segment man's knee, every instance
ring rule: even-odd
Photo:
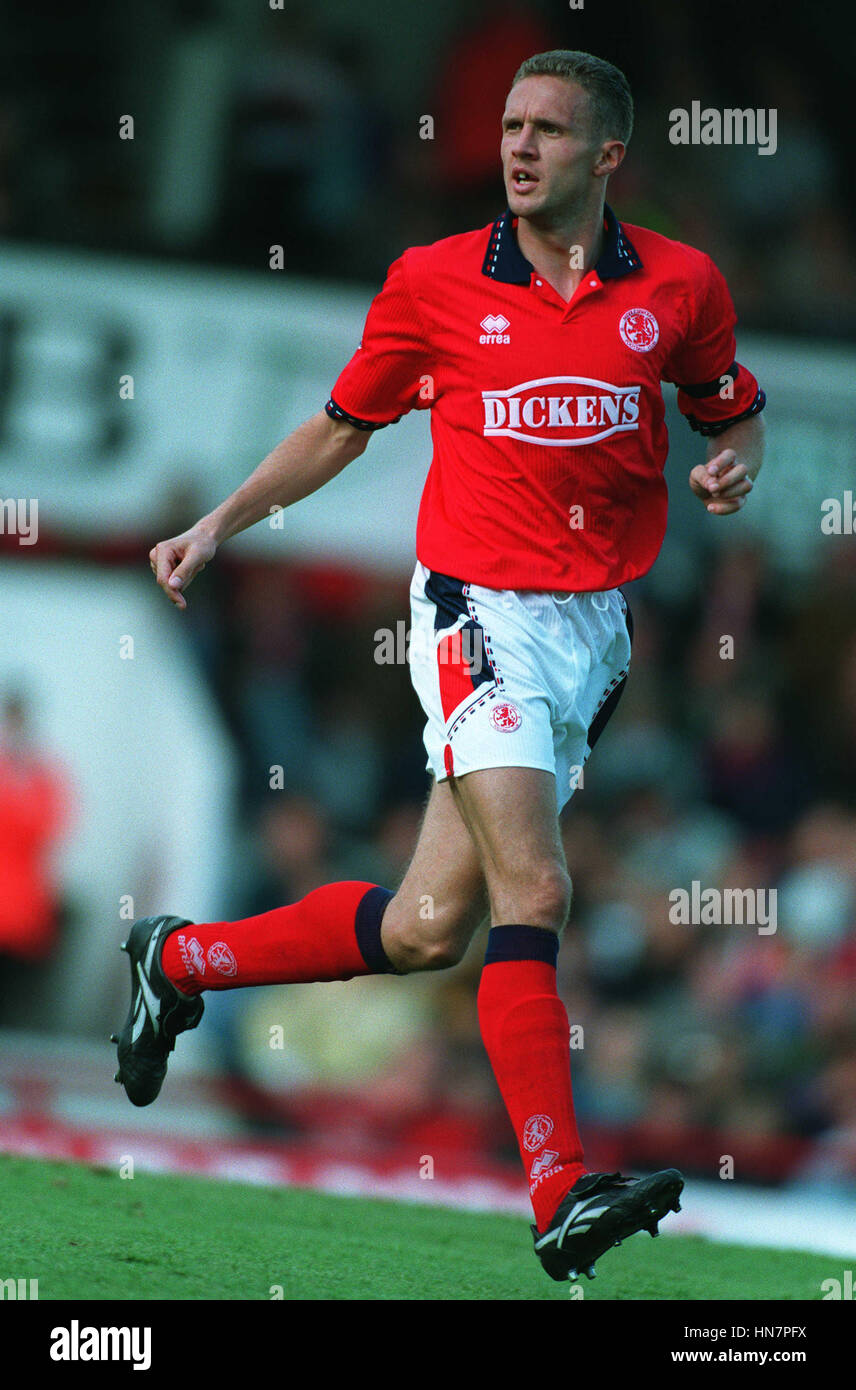
[[[558,864],[552,864],[539,878],[535,891],[536,903],[543,912],[554,920],[558,928],[564,927],[570,912],[572,897],[572,880],[566,868]]]
[[[501,905],[513,900],[518,914],[518,920],[524,924],[541,926],[561,932],[569,916],[572,898],[572,882],[566,867],[558,861],[546,860],[517,870],[510,879],[499,880],[494,911],[503,914]]]
[[[402,914],[400,904],[394,898],[390,903],[383,920],[383,942],[387,955],[397,972],[402,973],[443,970],[455,966],[463,959],[472,935],[485,913],[483,903],[447,907],[436,913],[432,904],[422,904],[419,909],[426,915]]]
[[[396,969],[399,973],[406,973],[441,970],[451,968],[459,963],[466,951],[466,946],[452,938],[416,936],[409,940],[398,938],[395,943]]]

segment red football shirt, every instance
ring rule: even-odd
[[[434,454],[420,504],[416,553],[426,568],[498,589],[596,591],[612,588],[646,573],[659,553],[666,526],[667,490],[663,474],[668,444],[661,380],[679,384],[678,405],[695,429],[710,435],[762,409],[766,400],[753,375],[735,362],[735,312],[725,281],[708,255],[646,229],[621,226],[607,206],[603,255],[566,303],[520,252],[510,210],[486,228],[407,250],[391,267],[385,285],[370,307],[361,345],[336,382],[326,411],[365,429],[383,427],[413,409],[430,409]]]

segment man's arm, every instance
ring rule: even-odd
[[[764,420],[759,414],[736,423],[721,433],[709,439],[707,447],[707,462],[692,469],[689,479],[691,489],[705,504],[707,511],[716,515],[728,515],[742,508],[762,465],[764,446]]]
[[[332,419],[322,410],[299,426],[269,454],[239,488],[213,511],[180,536],[156,544],[150,552],[150,563],[158,584],[177,607],[183,609],[187,607],[183,591],[213,556],[221,543],[267,516],[278,507],[285,508],[318,490],[365,450],[370,432],[357,429],[345,421]]]

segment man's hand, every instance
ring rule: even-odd
[[[694,494],[705,502],[707,511],[716,515],[728,515],[741,509],[753,486],[753,481],[744,463],[737,463],[735,449],[726,448],[705,463],[694,467],[689,476],[690,487]]]
[[[158,583],[172,603],[180,609],[186,609],[187,605],[183,592],[192,580],[216,554],[217,545],[210,534],[196,526],[180,536],[156,544],[149,553],[151,569]]]
[[[150,564],[158,584],[176,607],[186,609],[184,591],[224,541],[266,517],[314,493],[364,452],[370,435],[347,422],[332,418],[324,411],[319,411],[295,430],[270,453],[239,488],[213,511],[180,536],[158,543],[150,552]]]

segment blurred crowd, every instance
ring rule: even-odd
[[[635,617],[634,659],[628,688],[562,820],[576,899],[560,956],[560,987],[576,1032],[571,1058],[580,1119],[595,1130],[635,1132],[648,1153],[652,1136],[704,1152],[752,1154],[760,1175],[801,1172],[856,1182],[856,553],[848,541],[831,540],[814,575],[795,590],[756,546],[737,545],[698,559],[696,578],[663,601],[666,586],[641,580],[626,589]],[[321,883],[352,876],[397,887],[415,841],[427,787],[420,715],[406,666],[377,663],[378,634],[407,618],[407,588],[341,572],[240,566],[224,559],[194,595],[187,626],[242,752],[245,845],[237,861],[230,915],[245,916],[297,899]],[[458,969],[414,981],[396,982],[375,1004],[388,1030],[372,1083],[413,1107],[495,1109],[498,1097],[479,1036],[474,1000],[484,945],[481,934]],[[776,892],[774,917],[712,926],[675,921],[674,892],[701,887]],[[254,1074],[252,1029],[231,1055],[237,1073]],[[342,994],[335,1004],[318,996],[316,1025],[330,1009],[341,1022]],[[231,1021],[252,1007],[242,992],[227,1004]],[[497,1143],[511,1140],[500,1117],[494,1118]]]
[[[722,0],[714,6],[686,6],[679,0],[638,0],[625,6],[570,7],[562,0],[439,0],[427,31],[421,21],[389,62],[395,20],[377,0],[343,23],[338,6],[243,8],[211,0],[170,0],[120,13],[88,0],[71,10],[48,0],[47,7],[0,22],[0,236],[100,250],[185,257],[267,270],[271,245],[282,245],[287,271],[376,283],[405,246],[489,223],[505,206],[498,166],[499,120],[511,77],[524,56],[555,47],[588,48],[626,70],[638,111],[629,157],[609,187],[618,216],[697,245],[713,255],[728,277],[744,325],[786,332],[856,336],[856,267],[850,239],[856,193],[847,144],[851,120],[845,46],[837,43],[835,25],[814,24],[810,11],[785,0],[772,23],[764,8]],[[670,110],[704,107],[776,111],[776,152],[761,156],[755,147],[670,144]],[[134,139],[119,139],[119,117],[136,113]]]

